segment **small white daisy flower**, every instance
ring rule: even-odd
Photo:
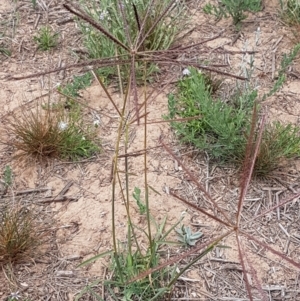
[[[184,76],[188,76],[192,73],[188,70],[190,69],[185,68],[182,72],[182,73]]]
[[[59,129],[62,131],[66,130],[68,126],[68,124],[66,122],[62,121],[60,121],[58,125]]]

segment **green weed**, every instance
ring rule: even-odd
[[[3,176],[4,182],[7,188],[8,187],[12,185],[13,178],[13,175],[11,167],[8,165],[6,165],[4,171]]]
[[[0,33],[0,54],[1,54],[7,57],[11,56],[11,52],[9,48],[8,48],[6,44],[5,39],[4,33]]]
[[[139,210],[140,214],[144,214],[146,213],[146,209],[147,209],[145,205],[141,200],[141,190],[137,187],[135,187],[134,190],[133,196],[137,203]]]
[[[209,3],[205,5],[203,9],[205,13],[215,15],[219,20],[223,17],[228,18],[228,16],[232,16],[233,24],[239,28],[240,24],[247,16],[244,12],[257,12],[261,10],[261,0],[221,0],[218,6],[213,5]]]
[[[203,234],[200,232],[194,232],[194,234],[190,228],[190,227],[182,225],[180,228],[175,229],[176,232],[178,236],[178,240],[185,246],[194,246],[201,237]]]
[[[191,143],[202,151],[206,151],[210,157],[226,162],[241,164],[244,159],[245,150],[247,146],[248,135],[250,128],[250,118],[257,95],[256,91],[247,92],[239,89],[231,100],[226,103],[212,97],[209,86],[205,81],[205,77],[195,69],[191,69],[190,77],[186,77],[179,82],[177,94],[173,94],[169,95],[169,118],[174,119],[175,117],[184,118],[194,117],[193,120],[181,122],[170,122],[180,140],[185,143]],[[254,167],[255,174],[259,176],[265,176],[269,174],[277,168],[282,160],[299,157],[300,142],[299,129],[291,124],[284,125],[278,122],[266,126],[263,132],[261,144]],[[284,57],[279,74],[283,74],[285,70],[297,53],[299,47],[296,47],[292,53]],[[274,92],[274,87],[268,95]]]
[[[37,7],[37,0],[31,0],[33,8],[36,9]]]
[[[263,101],[268,97],[274,94],[275,93],[282,87],[286,80],[286,72],[288,67],[290,66],[297,56],[300,50],[300,42],[293,47],[293,49],[288,54],[284,54],[282,59],[281,62],[280,68],[278,72],[278,77],[274,84],[274,85],[270,91],[266,94],[265,93],[262,99]]]
[[[86,73],[82,75],[76,76],[73,77],[72,81],[63,87],[60,87],[59,89],[64,95],[73,97],[74,98],[79,96],[79,90],[83,89],[91,85],[92,79],[92,74],[89,72]]]
[[[38,45],[38,49],[45,51],[49,50],[56,47],[58,43],[58,33],[54,33],[50,27],[48,26],[44,26],[42,27],[41,27],[37,35],[35,37],[34,35],[34,40],[37,44]]]
[[[137,281],[130,283],[129,280],[136,277],[152,268],[156,268],[160,262],[160,254],[163,250],[163,246],[168,243],[166,239],[170,232],[176,227],[179,222],[166,232],[164,231],[166,223],[166,217],[159,225],[152,219],[154,225],[156,229],[156,233],[148,247],[144,252],[136,237],[138,231],[148,236],[147,232],[143,229],[131,224],[129,217],[128,234],[128,239],[126,243],[119,242],[116,254],[112,251],[105,252],[83,262],[80,266],[84,266],[97,259],[111,254],[111,264],[110,269],[113,275],[110,281],[104,281],[104,285],[114,300],[122,300],[126,301],[141,300],[164,300],[163,298],[170,289],[167,284],[175,277],[175,268],[166,268],[155,271],[149,277],[145,277]],[[89,293],[95,296],[95,292],[91,289],[92,285],[87,285],[75,299],[76,301],[85,294]]]
[[[174,119],[175,117],[184,118],[194,117],[194,119],[183,122],[170,122],[180,140],[185,143],[190,143],[202,150],[206,151],[209,155],[222,161],[234,161],[242,156],[241,148],[245,143],[246,139],[244,135],[249,126],[249,119],[257,93],[254,91],[236,98],[234,103],[225,103],[218,99],[213,99],[209,86],[207,86],[205,77],[195,69],[191,69],[191,76],[185,78],[179,82],[177,94],[170,94],[168,98],[169,108],[169,118]]]

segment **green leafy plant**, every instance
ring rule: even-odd
[[[140,213],[140,214],[144,214],[146,213],[146,209],[147,209],[145,205],[141,200],[141,190],[137,187],[135,187],[134,190],[133,196],[137,203]]]
[[[0,211],[0,263],[12,262],[17,261],[31,254],[39,243],[40,242],[40,238],[37,232],[37,227],[35,223],[34,218],[28,210],[24,208],[15,208],[11,207],[2,207]]]
[[[231,16],[233,21],[233,24],[238,27],[240,26],[241,21],[243,21],[247,17],[245,13],[246,12],[250,11],[251,12],[256,12],[260,10],[261,10],[261,0],[221,0],[218,6],[213,5],[209,3],[205,5],[203,9],[205,13],[214,15],[219,19],[223,17],[226,17]]]
[[[200,238],[202,237],[203,233],[199,232],[192,232],[192,230],[187,226],[183,225],[179,228],[175,229],[176,232],[178,236],[178,240],[185,246],[195,246],[195,245]]]
[[[163,246],[172,242],[166,242],[167,237],[180,221],[165,232],[166,219],[165,217],[161,224],[157,224],[153,218],[152,221],[156,231],[151,243],[145,251],[141,247],[136,237],[137,231],[147,235],[144,230],[132,224],[129,218],[130,227],[128,227],[128,232],[133,238],[133,243],[130,236],[126,243],[118,242],[118,250],[117,254],[112,251],[105,252],[87,260],[78,266],[84,266],[97,259],[111,254],[111,267],[112,275],[111,280],[104,281],[104,285],[114,299],[127,301],[140,300],[163,300],[163,296],[171,290],[167,285],[175,275],[175,268],[165,268],[153,272],[150,277],[146,277],[135,282],[129,282],[131,279],[152,268],[156,268],[160,262],[160,253],[163,252]],[[81,293],[76,296],[75,300],[79,300],[85,293],[91,293],[98,298],[100,298],[91,288],[91,283],[83,289]]]
[[[92,129],[84,125],[77,116],[71,114],[67,115],[61,111],[42,110],[38,108],[29,112],[25,112],[20,116],[15,116],[9,120],[9,129],[10,133],[14,138],[6,143],[11,145],[18,151],[16,156],[36,159],[40,161],[46,158],[57,157],[62,159],[75,160],[82,158],[87,158],[99,151],[99,147],[96,142]]]
[[[146,271],[150,268],[157,267],[160,261],[159,249],[161,248],[162,244],[158,244],[158,241],[154,240],[151,246],[152,250],[149,247],[144,254],[139,248],[137,251],[129,250],[126,248],[122,250],[120,246],[118,253],[118,258],[112,257],[112,265],[111,270],[115,271],[112,281],[106,283],[107,287],[112,294],[114,288],[119,287],[119,298],[124,301],[139,300],[160,300],[168,290],[165,286],[172,273],[170,269],[166,268],[161,270],[162,271],[152,273],[151,276],[129,284],[127,282],[131,279]],[[122,269],[118,269],[121,265]]]
[[[284,54],[282,59],[281,62],[280,68],[278,72],[278,77],[274,84],[273,88],[266,94],[265,93],[262,99],[263,100],[264,100],[275,93],[282,87],[286,80],[286,73],[287,69],[295,59],[297,56],[300,50],[300,42],[293,47],[293,49],[288,54]]]
[[[72,98],[77,97],[79,96],[78,92],[83,89],[91,85],[92,79],[92,74],[89,72],[86,73],[82,75],[76,76],[73,77],[72,81],[63,87],[60,87],[59,89],[64,95],[74,97]]]
[[[191,69],[190,77],[186,77],[179,82],[177,94],[170,94],[168,98],[169,108],[170,113],[168,117],[173,120],[175,117],[184,118],[192,118],[194,119],[182,122],[170,122],[180,140],[185,143],[190,143],[202,150],[207,151],[210,156],[217,158],[223,161],[233,161],[238,160],[244,156],[240,148],[245,145],[246,139],[244,134],[247,132],[250,122],[250,115],[257,94],[256,90],[235,99],[235,104],[225,103],[218,99],[213,99],[210,89],[210,85],[207,85],[206,77],[202,73],[195,69]]]
[[[34,40],[37,44],[39,49],[46,51],[56,47],[58,43],[58,33],[54,33],[52,29],[48,26],[43,26],[43,28],[42,26],[35,37],[34,35]]]

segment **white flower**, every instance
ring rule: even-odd
[[[100,121],[101,120],[97,119],[93,121],[93,124],[96,128],[97,127],[100,125]]]
[[[60,121],[58,125],[59,129],[62,131],[66,130],[68,126],[68,124],[66,122],[62,121]]]
[[[182,72],[182,73],[184,76],[188,76],[192,73],[188,70],[190,69],[185,68]]]
[[[100,13],[99,18],[100,20],[104,20],[105,18],[108,14],[108,12],[106,11],[104,11]]]

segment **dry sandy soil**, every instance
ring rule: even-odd
[[[115,145],[118,118],[111,103],[97,84],[93,84],[81,93],[81,99],[87,102],[90,108],[86,113],[85,119],[92,121],[96,113],[101,117],[99,136],[102,141],[103,152],[96,157],[77,163],[54,161],[46,166],[35,164],[28,166],[12,160],[13,150],[3,145],[0,157],[1,171],[7,165],[11,165],[14,175],[13,193],[19,201],[39,213],[40,223],[46,227],[45,242],[35,257],[12,266],[4,265],[0,271],[0,300],[6,300],[11,293],[19,292],[20,300],[72,300],[92,279],[104,279],[109,276],[106,261],[100,260],[84,268],[75,268],[82,261],[111,248],[111,168]],[[13,50],[11,56],[0,55],[0,77],[1,133],[5,136],[7,116],[10,112],[32,108],[51,97],[54,102],[59,98],[56,89],[58,85],[68,82],[74,74],[81,74],[84,70],[69,70],[22,81],[7,80],[6,76],[30,74],[77,62],[81,58],[76,54],[82,38],[75,22],[64,22],[70,15],[61,5],[61,1],[38,1],[37,11],[33,9],[31,1],[21,0],[15,2],[0,0],[0,19],[6,39],[1,40]],[[179,144],[166,124],[157,123],[148,126],[148,183],[160,194],[150,191],[151,212],[158,223],[167,215],[167,228],[175,224],[181,215],[185,213],[184,223],[204,233],[203,242],[222,229],[207,217],[179,202],[168,194],[170,186],[202,209],[211,207],[171,156],[160,147],[159,138],[163,134],[165,143],[177,154],[188,168],[227,213],[234,216],[239,190],[239,175],[234,169],[221,167],[193,150]],[[227,65],[221,70],[240,75],[242,59],[249,60],[251,56],[240,54],[242,50],[256,50],[253,77],[262,92],[271,88],[283,54],[291,50],[296,40],[291,29],[283,24],[278,16],[277,0],[265,1],[264,10],[246,19],[238,36],[228,19],[216,23],[213,18],[203,14],[202,9],[205,2],[190,3],[191,29],[185,43],[197,42],[219,34],[218,38],[206,43],[199,54],[203,59],[212,57],[216,64]],[[231,248],[216,248],[191,268],[178,282],[171,300],[248,300],[234,237],[228,237],[220,243]],[[245,243],[251,252],[249,257],[270,300],[300,300],[299,271],[254,243]],[[299,262],[300,248],[299,201],[297,197],[277,214],[272,214],[251,225],[250,233]],[[246,198],[243,219],[248,220],[263,208],[268,209],[287,196],[299,190],[299,162],[295,161],[279,170],[272,178],[265,180],[253,180]],[[269,118],[299,124],[300,65],[298,58],[291,66],[286,84],[276,95],[266,99],[265,106],[269,112]],[[148,102],[149,120],[161,120],[162,115],[167,112],[167,94],[173,86],[155,83],[151,89],[155,91]],[[33,38],[41,24],[47,24],[60,33],[59,47],[48,53],[37,51]],[[116,204],[116,226],[119,240],[126,241],[126,212],[120,194]],[[130,159],[132,187],[143,187],[143,157]],[[143,149],[143,128],[135,124],[130,131],[130,153]],[[144,218],[140,216],[136,207],[132,205],[134,222],[144,228]],[[226,79],[223,84],[223,93],[229,93],[232,88],[232,79]],[[181,75],[179,68],[171,68],[172,75],[176,81]],[[101,283],[93,288],[99,295],[104,294]],[[184,252],[180,247],[169,250],[170,255]],[[10,201],[12,192],[7,193],[0,201]],[[115,103],[121,104],[120,94],[114,93]],[[80,300],[94,300],[93,296],[87,294]],[[45,203],[38,203],[50,197],[53,201]],[[260,38],[256,41],[258,28],[260,28]],[[61,202],[58,197],[65,196]]]

